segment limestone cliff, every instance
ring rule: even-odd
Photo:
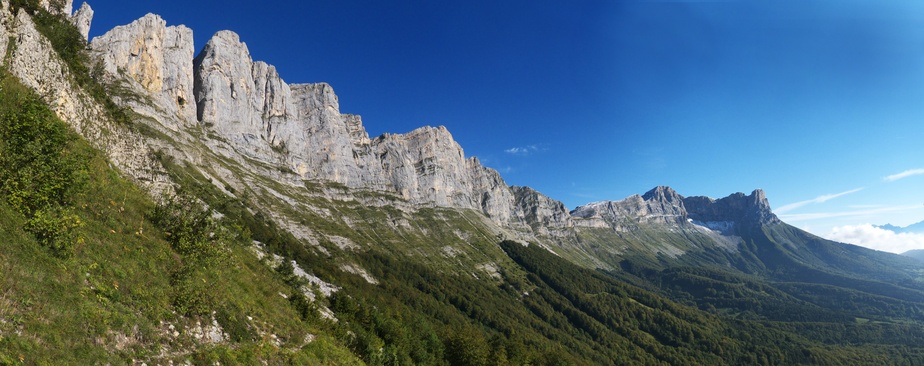
[[[72,12],[73,8],[73,0],[38,0],[39,6],[46,10],[50,13],[56,15],[61,15],[70,16]]]
[[[697,222],[710,223],[735,222],[742,225],[755,226],[781,223],[779,219],[771,210],[770,205],[763,190],[756,189],[749,196],[739,192],[717,200],[706,197],[689,197],[684,199],[684,203],[688,211],[690,219]]]
[[[88,40],[88,37],[91,26],[94,13],[93,9],[85,1],[78,10],[73,14],[72,21],[82,36],[84,40]]]
[[[142,92],[154,100],[160,112],[177,118],[161,118],[171,129],[176,130],[195,120],[196,111],[193,94],[192,59],[194,53],[192,31],[184,26],[167,27],[165,21],[156,15],[149,14],[129,25],[117,27],[92,41],[90,47],[99,58],[106,73],[122,82],[131,83],[129,87]],[[157,114],[146,102],[114,95],[119,100],[137,112],[150,116]]]
[[[549,223],[563,228],[570,225],[570,217],[563,205],[536,192],[522,194],[507,185],[496,171],[482,166],[477,159],[465,157],[463,150],[445,127],[423,127],[405,134],[386,134],[370,139],[359,116],[341,113],[338,97],[327,83],[287,84],[273,66],[253,59],[246,44],[234,32],[222,31],[215,34],[193,59],[192,31],[182,26],[167,27],[166,22],[156,15],[148,15],[128,25],[116,28],[92,41],[91,48],[102,60],[108,79],[117,84],[124,83],[132,92],[148,98],[120,97],[119,101],[173,131],[188,127],[203,128],[215,151],[243,164],[253,161],[286,168],[303,181],[336,183],[351,188],[394,193],[413,205],[477,209],[499,224]]]
[[[659,186],[642,195],[634,195],[619,201],[607,201],[591,203],[577,208],[570,213],[579,220],[580,226],[594,226],[598,227],[611,226],[618,230],[630,228],[643,223],[668,224],[677,225],[685,223],[687,218],[687,212],[685,208],[682,196],[669,187]]]
[[[588,227],[611,227],[617,230],[630,230],[641,224],[657,224],[679,226],[696,225],[731,234],[738,227],[747,227],[781,223],[772,211],[763,191],[758,189],[750,195],[736,193],[718,200],[703,196],[683,197],[669,187],[659,186],[641,196],[634,195],[619,201],[603,201],[580,206],[571,212],[577,226]]]

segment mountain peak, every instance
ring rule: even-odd
[[[691,219],[702,222],[735,222],[747,225],[757,226],[781,222],[772,211],[765,193],[762,189],[756,189],[749,195],[739,192],[717,200],[707,197],[698,196],[685,198],[684,203]]]
[[[645,193],[642,197],[645,201],[673,202],[682,202],[683,197],[678,194],[675,190],[668,186],[658,186]]]

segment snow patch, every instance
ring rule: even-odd
[[[712,231],[716,231],[724,233],[731,231],[734,227],[735,223],[734,221],[697,221],[690,219],[688,221],[698,226],[708,229]]]

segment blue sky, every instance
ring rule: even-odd
[[[233,29],[246,42],[254,58],[275,65],[287,83],[328,82],[336,89],[344,113],[360,114],[370,135],[406,132],[423,125],[446,125],[467,154],[500,171],[509,184],[528,185],[572,207],[592,201],[615,200],[661,185],[673,186],[681,195],[721,196],[763,188],[775,210],[785,221],[823,236],[861,242],[860,235],[870,234],[862,224],[906,225],[924,220],[924,3],[917,1],[543,1],[260,1],[139,1],[91,0],[96,12],[91,37],[152,12],[162,15],[170,25],[184,24],[193,29],[198,49],[218,30]],[[868,246],[894,251],[924,243],[895,236],[889,243],[863,242]]]

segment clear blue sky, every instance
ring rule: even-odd
[[[779,215],[787,222],[827,237],[833,228],[866,223],[906,225],[924,220],[924,169],[924,143],[924,1],[727,1],[279,1],[92,0],[96,12],[91,37],[152,12],[162,15],[170,25],[184,24],[193,29],[198,49],[218,30],[233,29],[246,42],[254,58],[273,64],[288,83],[329,82],[339,94],[342,112],[360,114],[370,135],[406,132],[423,125],[445,125],[469,155],[500,171],[509,184],[531,186],[571,207],[592,201],[624,198],[662,184],[674,187],[680,194],[718,197],[762,187]],[[885,178],[906,171],[921,173],[890,180]]]

